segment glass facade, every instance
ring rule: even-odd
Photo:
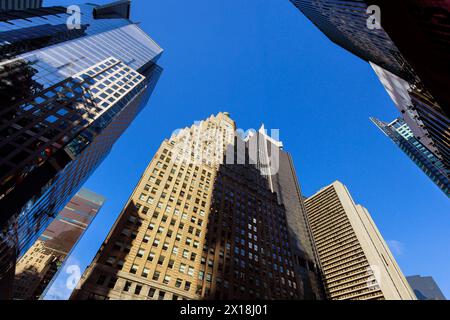
[[[388,124],[377,119],[373,118],[371,120],[396,144],[414,161],[417,165],[446,195],[450,197],[450,172],[439,157],[438,157],[420,142],[415,136],[403,119],[399,118]]]
[[[96,216],[105,202],[105,198],[87,189],[81,189],[70,201],[42,234],[39,238],[17,263],[15,280],[14,285],[14,299],[25,300],[34,299],[38,299],[57,274],[65,260]]]
[[[408,81],[413,81],[416,77],[414,73],[386,32],[382,29],[368,29],[367,24],[370,15],[365,12],[371,3],[361,0],[290,0],[298,9],[322,31],[330,40],[366,61],[371,61]]]
[[[156,63],[162,52],[161,48],[121,11],[129,2],[120,1],[109,5],[100,7],[90,4],[80,5],[81,19],[79,28],[71,29],[66,25],[69,15],[66,8],[56,7],[0,13],[0,58],[0,97],[3,104],[0,113],[0,220],[3,230],[0,238],[0,281],[14,266],[14,260],[25,252],[108,154],[114,143],[146,104],[158,80],[162,70]]]

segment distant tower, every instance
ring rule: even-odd
[[[450,198],[450,171],[444,164],[442,160],[422,143],[422,140],[417,139],[410,128],[403,119],[399,118],[388,124],[377,119],[371,118],[372,122],[401,149],[404,153],[409,156],[423,172]]]
[[[363,207],[354,203],[346,187],[341,182],[334,182],[307,199],[305,203],[308,217],[323,273],[325,285],[328,297],[332,300],[415,300],[416,298],[378,229],[367,210]]]
[[[417,275],[415,276],[408,276],[407,279],[411,287],[419,300],[447,300],[437,284],[432,277],[425,277]]]

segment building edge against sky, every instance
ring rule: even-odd
[[[124,5],[130,7],[130,1],[119,1],[108,5],[98,6],[90,4],[79,5],[83,13],[80,28],[67,31],[66,21],[69,16],[65,7],[54,7],[2,13],[3,19],[0,23],[0,31],[9,41],[4,43],[7,57],[0,65],[12,82],[11,87],[4,88],[0,93],[7,105],[1,110],[2,132],[6,137],[0,141],[0,148],[5,156],[0,157],[1,174],[0,179],[0,205],[5,209],[0,216],[1,225],[5,231],[0,237],[0,297],[10,297],[15,263],[35,241],[108,154],[115,142],[147,103],[163,70],[156,64],[163,50],[135,24],[129,20],[129,10],[124,10]],[[21,19],[27,19],[30,27],[23,33]],[[31,136],[29,126],[36,126]]]
[[[408,276],[407,279],[411,287],[414,291],[419,301],[420,300],[446,300],[446,298],[437,284],[434,279],[430,276],[424,276],[416,275],[414,276]]]
[[[16,268],[16,278],[14,282],[14,294],[13,299],[18,300],[35,300],[45,295],[45,291],[51,287],[53,281],[57,276],[69,255],[92,223],[105,202],[105,198],[83,187],[70,201],[47,228],[35,243],[18,262]]]
[[[334,300],[381,300],[417,300],[414,294],[391,252],[366,208],[355,204],[347,188],[341,182],[337,181],[332,184],[320,190],[305,201],[308,217],[322,270],[324,279],[324,284],[329,299]]]
[[[176,134],[164,141],[142,176],[136,188],[91,264],[84,274],[77,289],[73,293],[71,299],[233,299],[304,299],[322,299],[319,277],[305,285],[304,279],[318,271],[314,257],[297,260],[292,245],[297,232],[287,232],[294,217],[288,218],[286,211],[295,209],[292,215],[303,214],[301,205],[283,205],[287,198],[301,199],[294,189],[285,199],[272,192],[267,180],[276,173],[263,178],[260,171],[265,162],[267,137],[261,136],[257,158],[250,162],[248,154],[254,145],[252,141],[235,136],[235,123],[227,113],[220,113]],[[200,163],[191,163],[193,151],[198,145],[195,140],[198,135],[203,143],[199,153],[206,155]],[[179,159],[183,155],[188,156],[187,162]],[[298,273],[299,269],[305,270],[303,276]],[[227,164],[222,163],[226,152]],[[189,140],[190,134],[194,135],[194,141]],[[245,157],[238,150],[245,150]],[[302,263],[302,267],[296,267],[296,263]]]
[[[445,70],[446,61],[439,62],[425,59],[421,54],[415,55],[416,51],[425,52],[429,51],[444,57],[449,55],[440,47],[448,43],[448,33],[444,32],[445,19],[441,19],[450,9],[445,1],[391,1],[377,0],[373,2],[362,0],[325,0],[321,1],[305,0],[290,0],[311,22],[333,42],[362,59],[370,63],[377,75],[416,137],[440,159],[448,173],[450,169],[450,120],[448,116],[450,108],[450,100],[444,99],[449,96],[447,90],[442,90],[443,79],[436,81],[436,77],[442,77],[445,72],[439,71],[440,67]],[[369,28],[368,23],[372,16],[367,13],[368,7],[376,4],[380,6],[382,16],[389,16],[388,31],[395,33],[394,41],[382,26],[386,19],[381,18],[381,26],[377,28]],[[410,35],[406,26],[414,30],[424,38],[418,39],[424,48],[414,48],[414,38]],[[394,27],[393,22],[398,20],[394,14],[399,12],[400,6],[407,18],[404,25],[398,23]],[[415,66],[419,68],[419,75],[405,57],[412,58]],[[398,6],[384,3],[401,2]],[[402,52],[395,44],[401,42]],[[436,76],[429,72],[432,67]],[[425,79],[426,85],[421,81]],[[429,41],[423,41],[426,37]],[[439,103],[435,100],[439,97]],[[407,2],[408,6],[402,3]]]
[[[450,198],[450,172],[443,163],[440,158],[429,149],[422,143],[423,140],[418,139],[406,122],[401,118],[396,119],[390,123],[387,123],[371,117],[372,122],[388,137],[428,176],[438,188],[442,190],[446,196]]]

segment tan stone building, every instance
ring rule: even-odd
[[[415,296],[368,211],[362,206],[355,204],[348,190],[343,184],[337,181],[321,190],[305,201],[308,217],[323,273],[324,283],[329,298],[333,300],[416,300]]]
[[[285,207],[277,201],[277,195],[267,186],[267,180],[255,165],[224,162],[224,155],[229,154],[230,148],[236,148],[235,123],[227,113],[220,113],[190,127],[181,130],[163,142],[146,169],[124,208],[93,261],[82,277],[79,288],[74,291],[72,299],[281,299],[298,299],[302,297],[301,280],[295,272],[292,246],[288,234]]]

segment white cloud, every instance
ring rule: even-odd
[[[55,276],[55,280],[54,281],[49,288],[43,300],[67,300],[70,296],[73,290],[72,285],[76,285],[79,280],[79,278],[84,270],[79,269],[80,263],[76,257],[69,257]],[[74,274],[73,266],[77,266],[79,271]]]
[[[387,243],[389,247],[393,254],[399,256],[403,254],[404,252],[404,245],[402,242],[395,240],[387,240]]]

